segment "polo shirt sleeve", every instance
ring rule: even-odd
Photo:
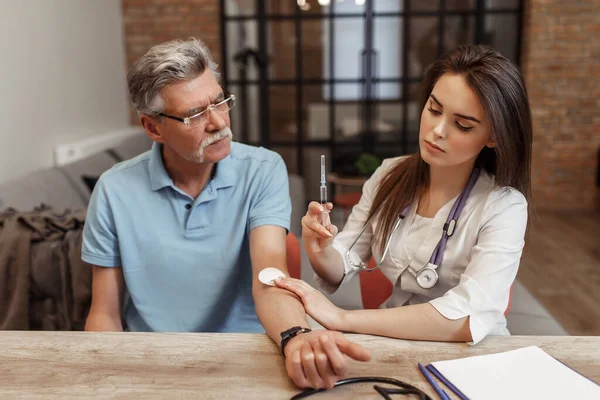
[[[447,292],[441,297],[431,300],[430,303],[446,318],[454,320],[469,316],[470,329],[473,341],[468,344],[472,345],[481,341],[497,325],[504,320],[504,313],[509,302],[510,290],[517,273],[523,248],[527,222],[527,202],[522,194],[511,188],[508,194],[493,202],[485,211],[484,220],[478,236],[477,243],[471,252],[471,259],[461,277],[458,285]]]
[[[89,203],[87,211],[82,240],[82,260],[87,263],[98,266],[107,267],[121,267],[121,262],[119,246],[114,219],[107,194],[107,189],[105,180],[101,177],[96,184]]]
[[[248,227],[250,231],[258,226],[269,225],[282,226],[288,233],[290,228],[291,206],[287,169],[283,160],[277,153],[274,160],[265,165],[267,169],[260,182],[260,186],[250,207]]]

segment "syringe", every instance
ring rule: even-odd
[[[321,223],[324,227],[328,225],[328,214],[329,212],[326,207],[327,203],[327,190],[326,183],[325,160],[325,155],[321,155],[320,164],[321,173],[320,184],[320,203],[323,209],[321,217]]]

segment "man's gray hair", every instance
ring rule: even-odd
[[[214,74],[215,79],[219,80],[219,74],[217,70],[217,64],[212,60],[209,48],[200,40],[191,38],[185,41],[175,40],[157,45],[153,47],[132,66],[127,77],[129,90],[134,108],[138,114],[155,115],[162,112],[164,105],[160,93],[163,88],[176,81],[189,80],[196,78],[208,69]]]

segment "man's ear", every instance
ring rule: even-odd
[[[141,124],[151,139],[159,143],[164,143],[164,139],[157,126],[158,122],[153,118],[147,115],[142,114],[140,117]]]

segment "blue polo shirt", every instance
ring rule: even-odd
[[[265,332],[257,318],[252,295],[252,270],[249,245],[249,232],[258,226],[275,225],[289,230],[291,207],[286,166],[277,152],[232,142],[230,155],[216,164],[216,173],[195,200],[175,186],[165,170],[159,144],[155,143],[150,151],[130,160],[117,164],[102,175],[95,187],[90,201],[83,233],[82,258],[85,262],[102,267],[122,267],[126,286],[124,312],[127,329],[133,331],[208,332]]]

